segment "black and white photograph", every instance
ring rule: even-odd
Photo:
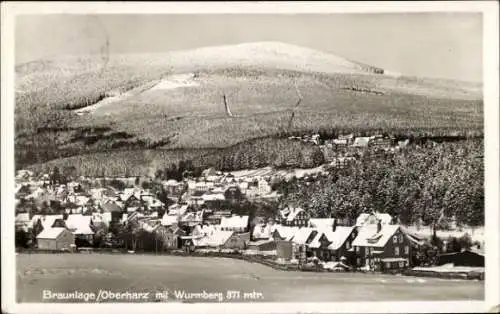
[[[2,51],[2,290],[13,299],[9,306],[27,305],[34,312],[80,311],[88,304],[142,311],[140,305],[189,312],[198,305],[240,312],[383,312],[498,311],[498,289],[498,46],[498,20],[498,2],[464,3],[427,9],[402,3],[375,9],[376,2],[354,7],[323,2],[323,7],[264,3],[121,3],[45,3],[34,7],[11,3],[2,7]]]

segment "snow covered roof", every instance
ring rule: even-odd
[[[307,227],[302,227],[304,228],[299,228],[295,233],[295,234],[292,239],[292,243],[293,242],[300,245],[307,244],[307,241],[313,232],[315,231],[318,232],[315,229]]]
[[[377,233],[377,225],[369,225],[367,226],[363,226],[358,228],[358,234],[352,244],[354,246],[382,247],[384,247],[387,242],[401,226],[397,225],[382,225],[381,231]]]
[[[161,224],[165,226],[169,226],[178,222],[178,216],[174,215],[170,215],[166,213],[162,216]]]
[[[101,205],[102,209],[106,212],[121,212],[122,210],[122,208],[117,204],[113,202],[108,202]]]
[[[296,232],[297,232],[299,228],[297,227],[285,226],[279,225],[275,225],[273,229],[274,229],[273,232],[277,232],[281,238],[282,238],[286,241],[290,241],[294,236]]]
[[[258,239],[267,239],[271,237],[272,233],[271,226],[268,224],[258,224],[257,226],[256,224],[252,232],[252,234],[253,238]]]
[[[54,223],[57,219],[63,219],[63,215],[48,215],[44,216],[40,216],[36,218],[39,218],[41,222],[44,229],[48,229],[51,228]],[[34,218],[38,215],[36,215],[32,218]],[[34,221],[31,222],[36,222],[36,220]]]
[[[178,181],[171,179],[167,180],[165,183],[165,185],[170,186],[178,186],[180,183]]]
[[[211,194],[206,194],[202,195],[202,199],[205,201],[223,200],[225,200],[225,198],[224,194],[220,193],[215,193]]]
[[[353,146],[358,147],[364,147],[368,146],[369,143],[371,139],[371,137],[356,137],[354,140]]]
[[[214,232],[207,234],[204,236],[196,238],[193,239],[193,244],[196,246],[209,246],[211,247],[220,246],[226,243],[228,239],[232,236],[234,232],[230,231],[214,230]]]
[[[245,228],[248,226],[248,222],[249,216],[243,216],[233,215],[235,216],[227,217],[222,217],[221,220],[220,227],[223,228]]]
[[[71,214],[73,215],[68,215],[68,216],[65,223],[66,223],[66,227],[71,230],[75,234],[92,234],[94,233],[91,229],[90,227],[92,219],[92,216],[86,216],[79,214]]]
[[[65,230],[67,230],[65,228],[57,227],[55,228],[44,228],[44,229],[37,237],[37,239],[57,239],[61,233]]]
[[[289,211],[290,211],[286,218],[288,222],[289,221],[293,221],[298,214],[304,211],[304,209],[300,208],[290,208]]]
[[[325,235],[330,242],[331,242],[328,248],[332,250],[336,250],[340,248],[345,242],[351,234],[353,231],[355,227],[353,227],[337,226],[335,232],[331,231],[332,230],[324,232]]]

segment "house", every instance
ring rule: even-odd
[[[330,229],[325,229],[317,233],[313,240],[309,243],[308,248],[312,255],[324,261],[340,261],[343,257],[350,260],[352,255],[352,243],[356,236],[356,231],[355,227],[334,226]]]
[[[217,172],[214,168],[209,168],[202,171],[202,176],[205,177],[213,176],[217,176],[218,173]]]
[[[162,249],[170,250],[181,249],[182,245],[180,237],[186,235],[186,232],[180,228],[176,224],[169,226],[165,226],[158,223],[153,229],[153,233],[160,239],[161,243]]]
[[[15,218],[15,225],[18,226],[24,226],[28,227],[28,224],[29,226],[31,221],[30,217],[30,214],[28,213],[18,213]]]
[[[102,213],[92,213],[92,219],[93,223],[97,224],[102,223],[109,227],[110,224],[112,220],[112,216],[110,212],[104,212]]]
[[[345,168],[351,163],[356,161],[356,158],[354,157],[337,157],[328,165],[331,167],[338,168],[342,169]]]
[[[43,229],[48,229],[52,227],[53,227],[55,221],[59,219],[63,219],[63,215],[42,215],[44,216],[38,215],[34,215],[32,219],[32,223],[33,229],[36,224],[40,224]]]
[[[409,144],[410,143],[409,139],[405,139],[407,140],[399,141],[398,140],[398,145],[396,145],[400,148],[406,148]]]
[[[203,211],[199,211],[197,212],[188,212],[181,216],[179,220],[179,224],[183,226],[192,227],[193,227],[203,222]]]
[[[271,240],[267,240],[263,239],[265,240],[260,240],[249,242],[248,245],[247,249],[249,250],[256,251],[272,251],[276,250],[277,246],[275,241]]]
[[[484,267],[484,252],[478,250],[472,249],[467,249],[469,250],[464,250],[460,252],[448,253],[439,255],[438,258],[437,265],[440,266],[446,264],[453,264],[453,266],[457,266],[480,267]]]
[[[372,138],[370,137],[356,137],[352,145],[354,147],[369,147],[371,143]]]
[[[103,213],[110,213],[107,215],[111,215],[111,221],[116,222],[114,221],[119,221],[122,217],[123,210],[121,206],[120,206],[115,202],[113,202],[109,201],[105,203],[100,205],[101,210],[102,208]]]
[[[236,185],[232,185],[225,188],[224,192],[224,196],[228,203],[232,204],[239,203],[245,198],[239,187]]]
[[[181,216],[185,214],[189,209],[189,205],[187,204],[174,204],[170,206],[169,206],[167,211],[169,215],[174,215]]]
[[[249,220],[249,216],[242,216],[234,215],[230,217],[222,217],[221,219],[220,226],[221,230],[239,232],[239,233],[246,232],[248,229]]]
[[[392,146],[393,145],[393,141],[391,138],[381,137],[377,137],[372,139],[371,144],[373,146],[383,148],[388,148]]]
[[[291,241],[291,240],[299,229],[299,227],[294,227],[278,225],[275,225],[274,229],[272,232],[272,238],[276,241],[281,241],[279,240],[286,241]]]
[[[222,218],[227,218],[231,217],[232,213],[231,210],[214,210],[211,214],[207,215],[204,220],[205,220],[210,223],[216,225],[220,225],[222,220]]]
[[[304,227],[309,225],[310,216],[304,209],[300,208],[287,207],[279,212],[277,220],[278,224],[285,226],[293,226]]]
[[[252,231],[252,236],[253,240],[267,240],[272,239],[272,226],[269,224],[260,223],[262,224],[259,224],[255,225]]]
[[[375,225],[380,221],[383,225],[390,224],[392,221],[392,216],[386,213],[372,212],[368,213],[362,213],[357,217],[356,222],[356,226]]]
[[[79,246],[84,246],[91,245],[93,242],[94,231],[92,229],[93,225],[92,216],[86,216],[79,214],[75,214],[73,215],[69,215],[65,221],[66,228],[70,231],[75,235],[75,243]]]
[[[91,228],[93,225],[92,216],[85,215],[85,216],[81,214],[71,214],[73,215],[68,215],[68,216],[65,221],[66,227],[70,230],[72,230],[74,234],[90,235],[94,234]]]
[[[204,191],[195,191],[193,192],[192,193],[191,192],[186,201],[189,205],[200,205],[204,204],[204,201],[202,196],[207,192]]]
[[[38,249],[43,250],[57,250],[70,249],[74,245],[75,241],[74,235],[70,231],[65,228],[46,228],[36,237],[37,241]]]
[[[333,139],[332,144],[339,146],[347,146],[349,143],[350,142],[346,139]]]
[[[184,188],[184,184],[175,180],[171,179],[164,182],[163,181],[163,186],[165,190],[166,190],[168,194],[178,194],[183,192]]]
[[[201,248],[206,247],[222,249],[236,249],[241,250],[245,249],[249,240],[249,233],[243,234],[239,234],[235,232],[231,231],[216,230],[212,232],[203,236],[194,238],[193,241],[195,247],[199,247]]]
[[[174,224],[177,224],[179,220],[179,216],[174,214],[165,213],[162,218],[161,221],[161,225],[166,226],[170,226]]]
[[[365,266],[371,269],[384,270],[395,268],[404,268],[410,266],[410,260],[412,244],[399,225],[384,225],[380,222],[376,225],[367,225],[356,228],[358,233],[352,244],[356,257],[356,266],[360,267]]]
[[[152,195],[147,194],[145,195],[141,195],[140,197],[142,201],[146,206],[149,210],[157,211],[162,209],[163,207],[164,209],[165,204]]]

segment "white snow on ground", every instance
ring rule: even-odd
[[[444,273],[465,272],[484,272],[484,267],[474,267],[458,266],[454,266],[450,264],[444,264],[446,265],[431,267],[417,267],[413,268],[413,270],[418,271],[422,271],[435,272]]]
[[[296,176],[298,179],[307,175],[318,174],[324,172],[323,166],[314,168],[304,169],[299,168],[287,170],[281,170],[273,169],[272,167],[268,167],[250,170],[244,170],[234,171],[230,173],[236,178],[248,177],[249,178],[261,176]]]
[[[140,92],[144,92],[158,90],[170,90],[183,87],[198,86],[199,84],[193,80],[195,75],[192,73],[188,73],[186,74],[178,74],[169,76],[158,83],[149,89],[143,90]],[[90,113],[92,113],[96,110],[102,107],[119,101],[124,100],[134,95],[134,93],[130,92],[126,92],[116,96],[107,97],[100,101],[90,106],[85,107],[75,110],[74,112],[79,115]]]
[[[123,100],[131,96],[125,93],[119,96],[107,97],[100,101],[90,106],[80,108],[74,111],[77,115],[80,115],[94,112],[94,111],[103,106],[111,104],[121,100]]]
[[[157,84],[152,88],[151,87],[150,91],[157,90],[167,90],[179,88],[181,87],[198,86],[199,84],[192,79],[194,79],[194,75],[193,73],[189,73],[187,74],[182,74],[172,75],[165,79],[164,79]]]

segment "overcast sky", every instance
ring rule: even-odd
[[[409,14],[355,14],[239,15],[216,15],[210,14],[196,15],[43,15],[18,17],[16,23],[16,64],[59,54],[78,54],[97,53],[108,37],[110,53],[137,52],[156,52],[187,49],[198,47],[261,41],[278,41],[326,51],[351,59],[408,75],[449,78],[472,81],[482,81],[482,20],[480,14],[462,13],[413,13]]]

